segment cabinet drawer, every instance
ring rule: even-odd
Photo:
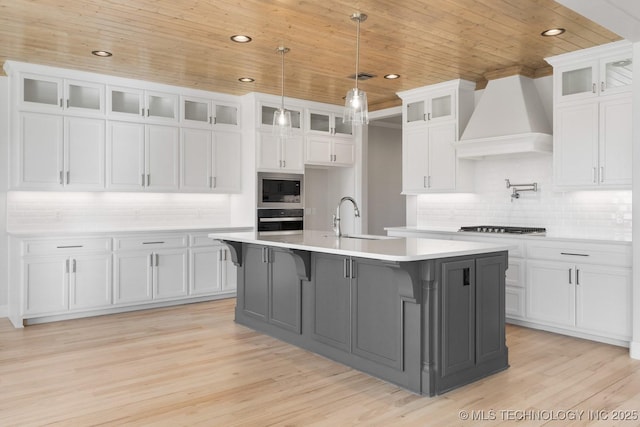
[[[69,253],[86,252],[107,252],[111,251],[111,238],[106,237],[102,238],[76,238],[27,240],[23,241],[23,255],[53,255]]]
[[[535,243],[527,242],[527,256],[531,259],[544,259],[558,261],[606,265],[626,267],[631,267],[632,262],[631,245],[620,245],[591,243],[579,244],[572,242],[545,242]]]
[[[133,250],[156,249],[164,248],[187,247],[187,234],[179,234],[177,235],[151,235],[141,236],[123,237],[115,238],[115,251],[128,250]]]
[[[208,233],[201,233],[197,234],[189,234],[189,245],[192,247],[217,246],[221,244],[220,243],[208,237]]]

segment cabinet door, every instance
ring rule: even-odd
[[[222,251],[222,257],[223,261],[222,266],[222,275],[221,277],[222,291],[235,291],[237,288],[238,279],[237,268],[233,263],[229,249],[224,248]]]
[[[405,103],[404,110],[404,125],[422,125],[426,122],[427,118],[427,113],[428,107],[424,100],[416,100],[418,101],[409,102]]]
[[[273,125],[274,115],[275,111],[281,107],[278,106],[260,105],[260,122],[263,128],[271,129]],[[287,108],[285,109],[291,113],[292,128],[294,131],[301,129],[302,124],[301,117],[302,115],[300,110],[296,110]]]
[[[431,123],[436,123],[442,121],[446,121],[455,118],[455,110],[456,112],[455,104],[456,100],[455,96],[456,90],[445,91],[447,92],[433,93],[427,100],[428,104],[427,121]]]
[[[264,247],[253,245],[243,245],[244,273],[243,294],[237,297],[242,300],[240,304],[244,313],[251,316],[267,321],[268,307],[268,284],[269,280],[268,273],[268,264],[266,261]]]
[[[105,111],[105,86],[102,84],[71,80],[65,80],[64,86],[65,100],[65,110],[76,114],[89,115],[104,115]]]
[[[207,128],[211,127],[213,120],[213,115],[211,109],[211,102],[208,100],[200,98],[186,97],[181,97],[182,115],[181,113],[182,122],[191,126],[198,126]]]
[[[304,140],[302,136],[293,136],[282,140],[282,150],[281,155],[283,162],[283,168],[288,172],[293,172],[304,173]]]
[[[213,179],[212,186],[215,191],[224,192],[239,192],[241,189],[241,172],[242,158],[241,154],[242,150],[242,137],[241,133],[237,132],[216,131],[214,134],[213,155],[212,161],[213,163]]]
[[[540,321],[549,324],[564,326],[575,326],[575,278],[572,264],[549,261],[528,260],[527,265],[526,295],[527,313],[527,318]]]
[[[555,99],[559,101],[568,101],[596,97],[598,94],[598,61],[587,62],[581,65],[568,67],[559,67],[553,71],[555,78],[554,84],[556,95]]]
[[[69,285],[70,289],[69,305],[71,310],[78,309],[85,309],[102,307],[106,307],[112,304],[112,282],[111,278],[112,266],[111,255],[77,255],[71,257],[70,277],[70,281]]]
[[[355,161],[355,146],[352,139],[334,138],[333,140],[333,144],[334,164],[339,165],[348,166],[352,166]]]
[[[214,115],[213,122],[216,127],[224,126],[231,127],[238,127],[239,123],[239,113],[237,105],[231,105],[216,103],[215,102],[213,107],[214,111]],[[293,112],[292,114],[292,121],[293,119]]]
[[[159,250],[153,254],[154,260],[154,299],[167,299],[186,296],[188,287],[187,278],[187,249],[180,249],[168,250]]]
[[[67,258],[55,257],[57,258],[49,258],[25,261],[23,273],[24,289],[24,313],[28,315],[35,314],[42,314],[62,312],[68,310],[68,287]]]
[[[341,115],[334,115],[334,134],[338,136],[346,136],[353,137],[353,127],[352,123],[345,123]]]
[[[631,304],[632,298],[631,269],[623,268],[583,265],[576,266],[577,314],[576,325],[594,333],[627,340],[631,339]]]
[[[120,253],[115,255],[114,282],[114,302],[117,304],[141,302],[151,301],[153,297],[152,280],[153,282],[153,265],[154,261],[152,255],[147,251],[143,252]]]
[[[429,159],[429,145],[427,128],[423,126],[419,128],[408,130],[404,132],[403,143],[403,167],[402,171],[403,175],[403,192],[411,194],[425,192],[427,188],[428,169]]]
[[[455,141],[456,127],[455,123],[448,124],[430,127],[428,131],[429,139],[429,152],[428,156],[429,172],[427,182],[428,190],[433,190],[437,191],[444,190],[454,190],[456,187],[456,154],[455,149],[452,143]]]
[[[196,129],[182,128],[181,151],[181,162],[180,175],[181,173],[180,187],[185,190],[202,191],[210,191],[212,186],[212,131],[204,129]]]
[[[458,261],[442,262],[441,267],[441,282],[440,286],[441,294],[441,335],[440,339],[441,377],[444,378],[474,366],[476,362],[476,296],[475,263],[474,259]]]
[[[146,125],[146,144],[145,149],[147,182],[146,183],[147,189],[158,191],[171,191],[179,189],[179,128],[170,126]]]
[[[272,268],[271,281],[269,300],[270,305],[269,310],[269,322],[283,328],[297,333],[301,333],[301,281],[298,276],[295,261],[291,254],[282,250],[270,248],[270,260]]]
[[[312,337],[319,341],[349,352],[351,351],[351,288],[350,279],[345,276],[345,261],[349,261],[345,257],[315,253],[312,256],[313,286],[313,298]]]
[[[617,98],[609,99],[600,103],[600,134],[599,157],[600,162],[599,179],[601,186],[631,186],[632,174],[632,131],[633,127],[632,116],[632,103],[631,94]]]
[[[281,166],[281,149],[280,138],[267,132],[258,132],[257,137],[257,170],[280,170]]]
[[[601,60],[600,79],[600,91],[601,95],[607,95],[622,92],[627,92],[631,91],[633,80],[633,56],[630,51],[628,55],[619,55],[606,58]]]
[[[597,185],[598,163],[598,103],[593,101],[588,103],[576,104],[556,108],[554,128],[554,152],[553,156],[554,168],[554,184],[560,186],[577,186],[588,187]]]
[[[480,364],[505,354],[505,270],[507,266],[506,255],[480,257],[475,260],[476,272],[475,278],[476,286],[476,363]]]
[[[178,95],[149,91],[145,91],[145,98],[146,118],[157,121],[171,121],[173,122],[178,120],[179,103],[179,99]]]
[[[333,155],[331,147],[331,137],[321,136],[308,136],[306,139],[306,158],[305,163],[310,164],[329,164],[333,162]]]
[[[143,91],[138,89],[118,87],[109,87],[107,99],[108,104],[107,113],[109,118],[130,119],[134,119],[138,120],[144,117],[144,104]]]
[[[21,110],[58,112],[62,112],[63,104],[63,83],[62,79],[28,74],[23,74],[20,79],[21,85],[19,102]]]
[[[60,188],[63,183],[63,131],[64,125],[62,116],[31,113],[20,113],[20,167],[19,186],[29,188]]]
[[[107,187],[116,190],[142,190],[145,183],[144,176],[145,174],[144,159],[145,132],[144,125],[135,123],[119,122],[110,121],[108,127],[107,170]]]
[[[65,179],[65,184],[68,188],[81,189],[104,189],[105,179],[105,121],[101,119],[93,119],[73,117],[66,117],[65,122],[65,162],[66,166]]]
[[[308,119],[309,125],[309,131],[318,133],[331,134],[332,130],[331,113],[326,112],[314,111],[309,111]]]
[[[219,292],[221,289],[221,254],[223,249],[218,246],[211,247],[193,248],[189,250],[190,255],[189,276],[189,295],[204,295]]]

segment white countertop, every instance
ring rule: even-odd
[[[605,243],[622,244],[631,245],[631,234],[625,233],[618,234],[612,233],[605,235],[596,235],[584,233],[577,237],[574,233],[565,233],[551,232],[547,231],[546,235],[509,234],[489,233],[458,232],[459,227],[420,226],[397,226],[395,227],[385,227],[385,231],[395,231],[417,233],[425,233],[449,235],[451,234],[479,236],[486,237],[505,237],[532,240],[536,241],[542,239],[550,241],[579,242],[577,243]]]
[[[417,261],[510,250],[512,246],[505,244],[494,244],[460,241],[414,238],[390,238],[386,237],[381,240],[373,240],[344,237],[338,238],[331,232],[324,231],[306,230],[302,234],[288,235],[260,235],[256,232],[210,233],[209,237],[216,240],[225,240],[316,252],[390,261]]]
[[[7,234],[18,237],[37,237],[91,235],[110,235],[124,233],[128,234],[133,233],[139,234],[144,233],[180,232],[233,232],[250,231],[255,228],[252,226],[222,226],[218,225],[209,227],[200,225],[196,226],[154,226],[146,227],[140,226],[84,229],[50,229],[7,230]]]

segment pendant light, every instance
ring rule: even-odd
[[[284,55],[291,50],[283,46],[279,46],[275,51],[281,54],[281,91],[281,106],[274,112],[273,125],[273,134],[285,138],[291,136],[292,126],[291,117],[291,113],[285,109],[284,104]]]
[[[367,19],[367,15],[356,11],[350,18],[357,23],[356,65],[355,82],[355,87],[347,92],[343,117],[343,121],[346,123],[351,123],[355,125],[369,124],[367,98],[366,93],[358,88],[359,66],[360,24]]]

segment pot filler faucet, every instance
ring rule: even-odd
[[[340,223],[341,222],[340,215],[340,210],[341,206],[344,201],[349,201],[353,204],[354,208],[354,213],[355,217],[360,217],[360,214],[358,206],[355,200],[351,197],[345,196],[340,201],[337,206],[335,215],[333,215],[333,228],[337,237],[341,237],[342,235]]]

